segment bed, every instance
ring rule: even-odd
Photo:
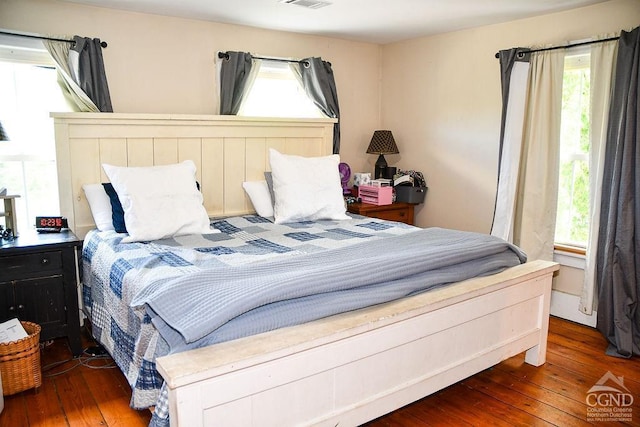
[[[203,338],[199,331],[188,344],[158,334],[164,325],[153,310],[144,311],[145,305],[157,307],[144,298],[138,300],[139,316],[128,314],[129,322],[144,332],[133,338],[125,331],[114,334],[106,297],[96,303],[88,291],[83,294],[86,309],[98,325],[96,332],[128,378],[134,390],[133,407],[146,407],[150,401],[158,402],[155,418],[163,419],[167,412],[172,425],[357,425],[398,408],[526,350],[526,362],[536,365],[544,364],[552,273],[558,268],[550,262],[532,261],[507,268],[488,268],[481,276],[421,293],[387,302],[377,301],[371,306],[349,306],[346,311],[320,315],[297,325],[269,326],[265,332],[251,330],[224,338]],[[204,238],[196,235],[155,242],[163,251],[167,247],[198,246],[200,262],[212,251],[220,251],[219,239],[245,249],[248,241],[261,241],[258,265],[274,265],[277,272],[286,270],[267,248],[286,253],[289,260],[303,258],[306,252],[329,253],[313,246],[341,242],[337,257],[351,260],[345,271],[345,283],[359,279],[358,267],[370,272],[377,265],[401,263],[400,247],[413,244],[404,240],[418,233],[439,235],[441,230],[417,230],[405,225],[362,217],[347,221],[301,222],[296,225],[274,224],[255,214],[252,203],[242,190],[242,182],[261,179],[269,167],[269,149],[309,157],[330,154],[332,119],[297,120],[245,119],[235,117],[72,113],[54,115],[62,211],[75,233],[86,239],[84,257],[93,257],[93,248],[115,242],[115,247],[122,247],[118,233],[89,231],[96,227],[81,186],[107,181],[101,163],[123,166],[167,165],[187,159],[194,162],[206,212],[221,233]],[[368,265],[354,253],[368,258],[390,233],[400,258],[393,261],[389,254]],[[300,248],[281,246],[283,233],[299,237]],[[184,273],[178,268],[178,273],[158,273],[165,282]],[[90,268],[85,275],[85,291],[92,285]],[[244,264],[233,256],[226,257],[242,271]],[[177,257],[193,261],[193,252]],[[359,243],[360,235],[367,235],[367,244]],[[336,259],[326,258],[323,263],[328,265]],[[317,235],[341,237],[317,239]],[[244,324],[255,325],[254,318]],[[274,284],[282,279],[274,275]]]

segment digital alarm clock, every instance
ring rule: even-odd
[[[39,232],[60,232],[63,228],[67,228],[68,224],[66,218],[59,216],[36,216],[36,230]]]

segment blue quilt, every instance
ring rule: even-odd
[[[187,236],[146,243],[121,244],[122,235],[112,232],[91,232],[86,238],[83,252],[85,280],[83,291],[85,308],[92,322],[94,335],[109,351],[126,376],[133,390],[131,406],[138,408],[156,405],[152,424],[162,425],[167,423],[166,393],[160,393],[162,379],[155,369],[155,358],[169,353],[186,350],[303,322],[421,292],[437,286],[499,271],[525,261],[525,256],[517,248],[491,236],[441,229],[419,229],[395,222],[359,217],[351,221],[321,221],[277,225],[261,217],[246,216],[214,221],[212,225],[223,233],[209,235]]]

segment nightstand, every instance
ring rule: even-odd
[[[348,205],[348,212],[370,217],[406,223],[410,225],[414,224],[414,205],[409,203],[401,202],[396,202],[389,205],[384,205],[380,206],[366,203],[352,203]]]
[[[72,353],[76,356],[82,353],[81,345],[77,288],[78,284],[78,251],[83,243],[70,231],[63,231],[59,233],[39,233],[31,231],[22,233],[12,241],[1,240],[0,252],[0,322],[16,317],[21,320],[34,322],[41,326],[40,340],[45,341],[60,337],[67,337]]]

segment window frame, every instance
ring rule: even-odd
[[[20,210],[17,220],[18,232],[30,229],[35,218],[34,214],[47,215],[60,215],[59,196],[59,189],[57,183],[57,162],[52,118],[51,123],[51,137],[52,147],[47,143],[45,148],[39,147],[32,147],[32,149],[24,149],[11,140],[11,126],[4,126],[9,138],[9,143],[0,142],[0,162],[10,164],[19,169],[22,176],[18,179],[24,192],[17,201]],[[55,72],[56,64],[40,40],[8,35],[0,35],[0,62],[14,64],[18,66],[32,66],[51,70]],[[55,174],[56,180],[54,184],[42,190],[37,186],[34,193],[29,185],[34,183],[27,177],[32,172],[39,162],[47,164],[46,181],[50,181],[51,173]],[[54,191],[56,195],[46,199],[46,211],[40,212],[42,208],[37,201],[41,199],[42,194],[49,194]],[[9,193],[17,193],[21,190],[9,189]],[[65,98],[60,91],[61,106]],[[72,111],[64,101],[66,107],[62,111]],[[43,109],[39,111],[39,117],[42,118]],[[55,206],[48,206],[55,199]],[[11,121],[5,118],[6,122]],[[26,218],[27,223],[23,224]]]
[[[287,61],[264,59],[260,59],[260,69],[252,87],[246,95],[237,116],[252,117],[267,117],[290,118],[325,118],[327,117],[314,103],[306,94],[303,87],[290,68],[290,63]],[[267,111],[266,109],[255,114],[255,104],[249,107],[247,105],[253,91],[257,84],[260,85],[259,80],[265,80],[295,82],[298,91],[302,97],[296,97],[305,104],[299,104],[300,110],[310,113],[297,115],[274,113],[271,109]],[[282,101],[281,97],[271,97],[264,103],[272,103],[274,98]]]
[[[588,47],[582,47],[565,56],[565,59],[563,73],[567,71],[576,70],[587,68],[590,69],[590,51]],[[583,245],[573,244],[570,242],[565,242],[557,241],[555,233],[554,234],[554,250],[565,253],[580,255],[586,255],[588,241]],[[587,155],[586,161],[587,165],[589,164],[589,151],[585,154],[581,154],[581,156]],[[592,124],[589,121],[589,132]],[[590,98],[589,100],[589,109],[590,107]],[[558,217],[556,213],[556,222]],[[560,142],[562,146],[562,139]]]

